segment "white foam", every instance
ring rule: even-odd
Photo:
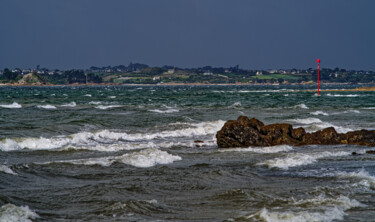
[[[307,132],[313,132],[324,129],[324,128],[333,127],[334,127],[337,132],[340,133],[346,133],[350,131],[351,131],[355,130],[350,128],[345,127],[337,126],[334,125],[323,121],[317,118],[307,118],[303,119],[291,119],[287,121],[294,122],[301,124],[303,124],[306,126],[303,126]]]
[[[76,107],[76,104],[73,100],[73,102],[61,105],[63,107]]]
[[[88,103],[91,105],[98,105],[102,103],[101,101],[92,101]]]
[[[332,97],[358,97],[362,95],[354,94],[345,94],[347,95],[343,94],[331,94],[330,93],[326,94],[327,96]]]
[[[22,105],[21,105],[16,102],[11,103],[13,104],[0,105],[0,107],[12,109],[15,108],[22,108]]]
[[[82,132],[66,136],[47,138],[42,137],[38,138],[29,138],[7,139],[0,143],[0,151],[12,151],[24,149],[39,150],[70,149],[87,149],[107,151],[112,151],[128,149],[132,149],[132,147],[137,147],[133,149],[152,147],[180,146],[195,147],[196,145],[207,146],[211,146],[215,144],[215,141],[211,141],[203,144],[185,143],[176,142],[174,143],[169,143],[149,144],[150,140],[167,138],[186,137],[188,138],[196,136],[214,136],[217,131],[221,129],[225,122],[220,120],[218,121],[195,123],[186,123],[187,128],[162,131],[154,133],[137,133],[131,134],[123,132],[115,132],[108,130],[103,130],[96,132]],[[132,143],[114,145],[113,147],[99,144],[102,143],[125,142],[134,142]]]
[[[3,151],[11,151],[20,150],[21,148],[16,141],[15,141],[11,139],[5,139],[5,141],[4,142],[0,142],[0,150]]]
[[[117,97],[115,96],[109,96],[108,98],[109,98],[113,99]]]
[[[302,103],[303,104],[299,104],[293,107],[294,108],[308,109],[310,108],[308,107],[304,104]]]
[[[120,105],[108,105],[106,106],[100,105],[95,108],[103,110],[114,108],[123,107]]]
[[[102,166],[107,167],[111,165],[116,162],[121,162],[125,164],[135,166],[133,167],[146,168],[151,167],[160,164],[169,164],[182,159],[180,156],[170,154],[167,152],[152,148],[148,148],[140,151],[126,154],[119,156],[106,157],[98,158],[80,159],[76,160],[68,160],[43,163],[45,164],[60,163],[68,163],[80,165],[98,165]]]
[[[276,146],[262,147],[257,147],[239,148],[231,148],[219,149],[219,152],[245,152],[264,153],[272,153],[287,152],[293,150],[293,147],[286,145],[280,145]]]
[[[15,205],[11,204],[6,204],[0,207],[0,221],[5,222],[30,222],[35,219],[39,218],[39,215],[33,211],[27,206],[21,206],[19,207]]]
[[[298,153],[288,154],[286,157],[282,158],[278,158],[267,160],[256,165],[266,165],[270,168],[279,168],[284,170],[288,170],[289,167],[294,167],[298,166],[311,164],[315,162],[320,159],[330,157],[335,157],[346,156],[351,155],[351,153],[342,151],[332,152],[324,151],[326,152],[312,153]]]
[[[323,111],[314,111],[316,112],[312,112],[309,114],[315,115],[319,115],[328,116],[329,114]]]
[[[48,109],[57,109],[55,106],[51,105],[37,105],[37,108]]]
[[[167,164],[172,163],[175,161],[183,160],[180,156],[170,154],[165,151],[161,151],[156,149],[146,149],[136,153],[126,154],[124,155],[120,158],[123,163],[137,167],[145,168],[154,166],[158,164]]]
[[[179,112],[179,110],[178,109],[168,108],[170,109],[162,110],[159,109],[147,110],[151,112],[162,113],[170,113]]]
[[[290,121],[303,124],[308,124],[317,123],[321,123],[322,121],[320,119],[316,118],[306,118],[304,119],[292,119],[288,121]]]
[[[90,94],[86,94],[83,96],[88,97],[92,97],[92,95]]]
[[[242,106],[241,102],[237,102],[233,103],[230,107],[231,108],[238,108]]]
[[[46,138],[40,137],[42,138],[27,138],[18,143],[18,146],[23,149],[43,150],[47,150],[59,148],[69,144],[71,140],[68,138],[59,137],[57,138]]]
[[[5,165],[0,165],[0,172],[2,172],[13,175],[19,175],[12,170],[12,169]]]
[[[356,185],[359,185],[367,187],[375,188],[375,176],[370,175],[366,170],[362,168],[360,171],[356,172],[342,172],[338,173],[338,176],[342,178],[353,178],[362,180]]]
[[[345,211],[354,207],[358,207],[365,206],[356,200],[353,200],[345,196],[340,195],[338,198],[327,198],[323,195],[321,195],[316,198],[309,199],[296,201],[293,198],[289,203],[297,207],[297,210],[293,211],[270,211],[265,208],[254,214],[250,215],[246,217],[247,219],[254,218],[272,222],[295,222],[312,221],[316,222],[321,221],[325,221],[342,220],[346,214]],[[307,208],[307,210],[300,210],[304,208]]]

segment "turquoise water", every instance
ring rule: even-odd
[[[28,219],[35,221],[147,221],[151,220],[192,221],[371,221],[374,215],[375,157],[364,152],[375,148],[354,146],[307,146],[301,147],[283,146],[222,150],[217,148],[215,134],[228,119],[236,119],[239,115],[255,117],[267,124],[279,122],[291,123],[295,127],[301,126],[311,132],[333,125],[339,133],[362,129],[375,129],[375,92],[321,92],[320,97],[314,92],[301,91],[315,86],[105,86],[95,87],[71,86],[66,87],[0,87],[0,221],[11,218]],[[359,86],[324,85],[326,89],[351,88]],[[353,151],[362,155],[351,156]],[[204,143],[194,143],[199,139]]]

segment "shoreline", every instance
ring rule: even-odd
[[[65,84],[61,85],[57,84],[0,84],[0,87],[6,87],[10,86],[17,87],[52,87],[57,86],[55,87],[70,86],[282,86],[315,85],[315,83],[287,84],[264,84],[242,83],[225,83],[221,84],[195,83],[174,83],[152,84],[131,84],[109,83],[91,83],[87,84]],[[324,92],[347,91],[355,92],[354,91],[360,92],[363,91],[375,91],[375,86],[365,87],[359,87],[351,89],[322,89],[319,91]],[[349,83],[321,83],[321,85],[352,85]],[[305,92],[313,92],[318,90],[312,89],[310,90],[299,90]],[[367,83],[360,83],[356,85],[364,85]]]

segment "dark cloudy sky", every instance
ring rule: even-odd
[[[315,67],[316,58],[320,58],[324,67],[375,70],[375,0],[369,0],[193,0],[0,0],[0,68],[9,67],[32,68],[38,65],[42,67],[64,69],[111,65],[127,64],[131,62],[139,62],[157,66],[166,65],[173,65],[181,67],[195,67],[207,65],[218,66],[230,66],[239,65],[244,68],[257,69],[280,68],[304,68]]]

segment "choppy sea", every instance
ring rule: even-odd
[[[227,120],[235,119],[240,115],[257,118],[266,124],[285,122],[312,132],[332,126],[342,133],[360,129],[375,129],[375,92],[321,92],[320,97],[314,92],[301,91],[315,86],[58,86],[54,87],[0,87],[0,221],[334,221],[375,221],[375,155],[364,153],[375,148],[350,145],[326,146],[313,145],[300,147],[286,146],[217,149],[215,135]],[[359,87],[352,85],[325,85],[321,88],[331,89]],[[195,143],[196,139],[204,142]]]

